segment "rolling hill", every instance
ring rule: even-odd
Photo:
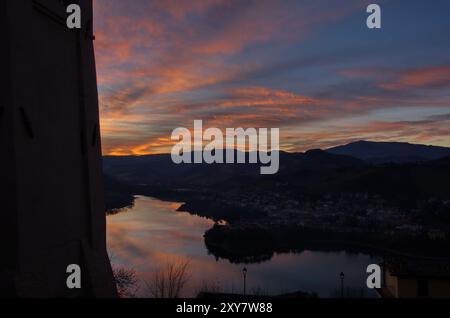
[[[104,157],[104,171],[107,177],[106,182],[107,197],[118,202],[128,202],[132,194],[156,195],[164,193],[215,193],[248,192],[257,193],[262,196],[277,193],[294,197],[305,195],[316,196],[344,193],[366,193],[377,194],[396,203],[401,202],[402,204],[428,198],[441,198],[450,199],[450,156],[428,161],[406,162],[393,162],[381,164],[375,164],[346,155],[336,154],[321,150],[313,150],[303,153],[292,153],[280,152],[280,169],[276,175],[260,175],[260,164],[183,164],[177,165],[172,162],[170,155],[154,155],[134,157]],[[435,157],[442,153],[434,149],[426,156]],[[381,145],[390,148],[392,145]]]
[[[332,148],[325,150],[329,153],[334,154],[351,156],[374,164],[393,163],[422,162],[439,159],[450,155],[450,148],[415,144],[394,142],[382,142],[360,141]]]

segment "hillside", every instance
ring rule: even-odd
[[[436,160],[450,155],[450,148],[395,142],[382,142],[360,141],[332,148],[325,150],[329,153],[334,154],[351,156],[368,162],[377,164],[388,163],[396,163],[419,162],[434,160]]]
[[[104,171],[107,176],[106,185],[108,197],[119,202],[128,202],[131,194],[144,194],[158,196],[186,194],[203,193],[226,195],[226,193],[258,193],[258,197],[270,193],[278,193],[290,197],[297,197],[305,195],[317,197],[329,194],[350,193],[366,193],[380,195],[396,204],[413,204],[418,200],[436,197],[446,199],[450,198],[450,188],[448,184],[450,177],[450,156],[432,161],[413,163],[392,163],[380,165],[369,164],[361,160],[348,156],[332,154],[321,150],[312,150],[305,153],[280,153],[280,169],[277,175],[259,175],[259,164],[217,164],[213,165],[201,164],[173,164],[169,155],[155,155],[136,157],[104,157]]]

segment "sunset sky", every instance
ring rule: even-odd
[[[312,148],[324,148],[359,140],[398,141],[450,146],[450,0],[421,1],[409,0],[372,1],[358,0],[279,0],[94,0],[95,18],[95,40],[104,153],[115,155],[169,153],[171,146],[170,137],[172,130],[178,127],[192,128],[194,119],[202,119],[206,127],[252,127],[281,128],[280,144],[283,151],[301,151]],[[366,6],[374,1],[382,6],[382,30],[369,30],[366,26]]]

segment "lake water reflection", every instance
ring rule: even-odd
[[[218,286],[224,292],[241,293],[243,288],[242,269],[244,265],[233,264],[226,260],[217,260],[213,255],[209,255],[204,243],[203,234],[215,223],[211,220],[181,212],[175,212],[182,203],[164,202],[153,198],[137,197],[134,207],[115,215],[108,216],[108,247],[114,265],[134,269],[137,273],[140,281],[149,280],[153,272],[173,260],[190,259],[190,279],[183,296],[194,297],[204,282]],[[366,254],[349,254],[345,252],[324,252],[306,251],[299,254],[277,254],[269,261],[259,264],[246,264],[247,272],[247,289],[249,293],[258,289],[272,295],[299,291],[314,291],[321,297],[334,297],[340,287],[339,273],[343,271],[345,275],[345,287],[359,292],[363,291],[366,297],[373,297],[374,293],[365,288],[366,266],[379,260]],[[139,295],[144,296],[144,288],[142,287]]]

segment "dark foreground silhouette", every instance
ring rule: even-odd
[[[0,52],[1,73],[0,78],[0,147],[2,151],[0,158],[0,195],[1,216],[0,241],[0,296],[15,297],[113,297],[117,294],[106,249],[106,227],[105,222],[97,89],[92,28],[92,0],[77,0],[83,13],[81,30],[69,30],[66,24],[66,6],[69,1],[51,0],[38,0],[28,1],[6,0],[0,3],[0,20],[3,46]],[[67,283],[70,274],[74,274],[70,280],[73,285]]]

